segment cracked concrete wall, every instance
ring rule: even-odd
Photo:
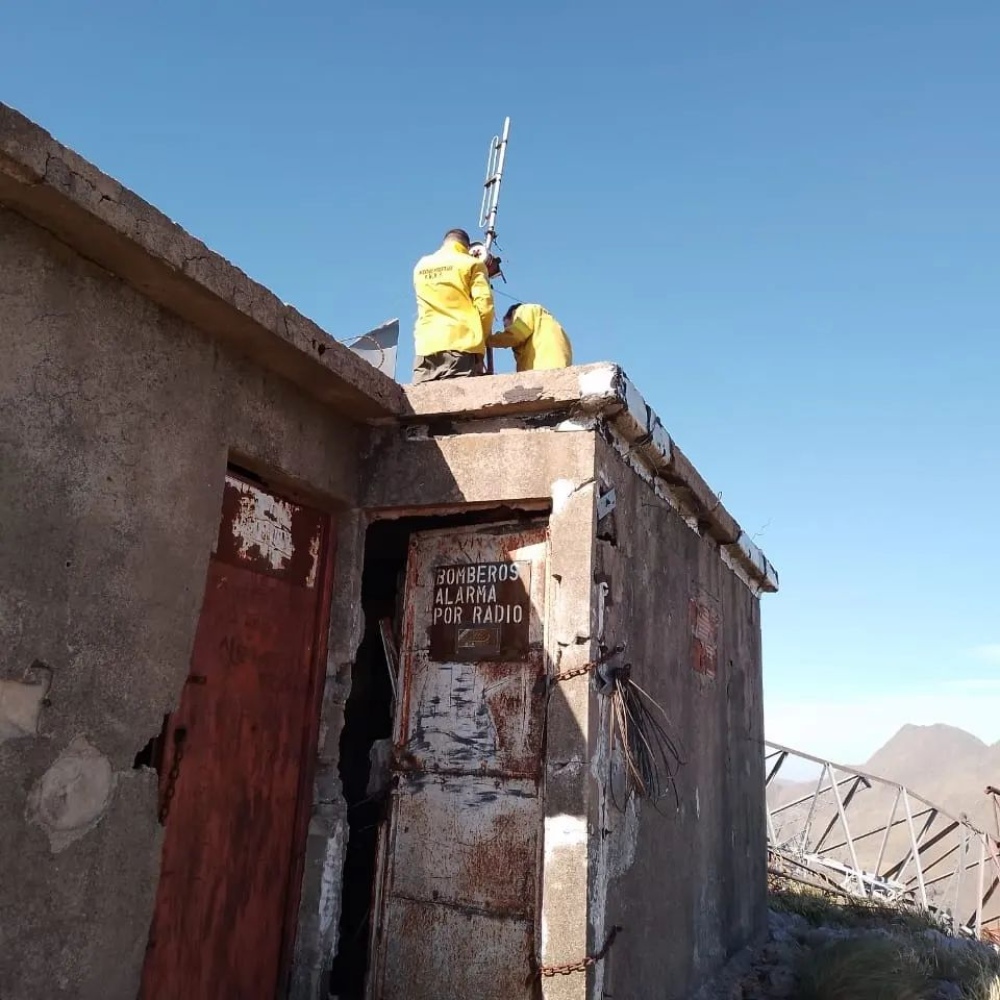
[[[351,668],[365,629],[360,599],[367,518],[357,510],[341,516],[337,539],[335,576],[331,612],[325,688],[322,703],[312,813],[307,836],[298,929],[289,994],[290,1000],[315,1000],[327,997],[330,967],[336,948],[340,917],[342,873],[348,838],[347,812],[339,771],[339,751],[351,681]]]
[[[318,401],[211,340],[193,321],[180,319],[10,211],[0,209],[0,490],[0,936],[0,996],[10,1000],[65,996],[83,1000],[131,1000],[135,997],[156,886],[161,837],[156,817],[155,773],[132,768],[134,759],[179,700],[203,593],[207,561],[217,529],[226,461],[230,454],[308,488],[335,506],[355,503],[360,432]],[[317,796],[328,829],[335,828],[336,786]],[[330,650],[334,663],[350,657],[335,641]],[[314,853],[325,834],[313,829],[309,847]],[[336,751],[335,739],[324,742],[325,763]],[[336,666],[329,686],[336,702]],[[339,558],[356,558],[348,545]],[[352,587],[347,571],[338,586]]]
[[[592,833],[590,903],[593,939],[599,947],[613,924],[623,927],[606,960],[593,970],[590,996],[656,997],[679,1000],[710,979],[731,956],[760,937],[766,928],[766,821],[764,806],[762,674],[759,599],[722,560],[715,543],[693,530],[663,496],[625,464],[612,442],[597,441],[598,490],[616,489],[616,508],[597,523],[596,580],[608,586],[603,618],[606,645],[628,644],[621,662],[631,662],[634,679],[666,710],[685,760],[677,775],[678,806],[668,797],[655,806],[647,801],[634,802],[621,812],[609,801],[606,782],[617,753],[607,745],[609,698],[592,694],[591,767],[596,790],[589,806]]]

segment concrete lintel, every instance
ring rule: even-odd
[[[44,228],[82,256],[109,270],[152,300],[322,400],[361,420],[400,414],[407,408],[401,387],[338,342],[316,325],[126,188],[53,139],[51,135],[8,106],[0,103],[0,204]]]

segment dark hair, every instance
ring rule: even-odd
[[[451,229],[444,235],[444,242],[452,241],[456,241],[460,243],[466,248],[470,247],[471,240],[469,235],[464,229]]]
[[[503,319],[506,324],[512,317],[514,313],[523,303],[516,303],[511,305],[504,315]]]

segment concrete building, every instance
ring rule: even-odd
[[[610,364],[407,388],[387,378],[170,221],[11,109],[0,105],[0,948],[0,994],[5,1000],[231,998],[684,998],[763,932],[766,912],[759,595],[778,587],[775,573],[674,443],[622,370]],[[666,711],[657,717],[680,758],[662,798],[630,794],[622,738],[613,723],[631,678]]]

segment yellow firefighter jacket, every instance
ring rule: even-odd
[[[481,355],[485,353],[486,339],[492,328],[494,313],[493,295],[484,264],[477,260],[458,242],[450,242],[443,245],[439,250],[420,259],[414,269],[413,278],[418,307],[415,328],[415,352],[419,357],[443,351],[455,351]]]
[[[489,346],[496,348],[512,347],[514,352],[517,371],[537,370],[563,368],[572,365],[572,350],[570,342],[563,328],[549,312],[538,304],[522,304],[515,310],[509,324],[503,332],[494,334],[488,339]]]

